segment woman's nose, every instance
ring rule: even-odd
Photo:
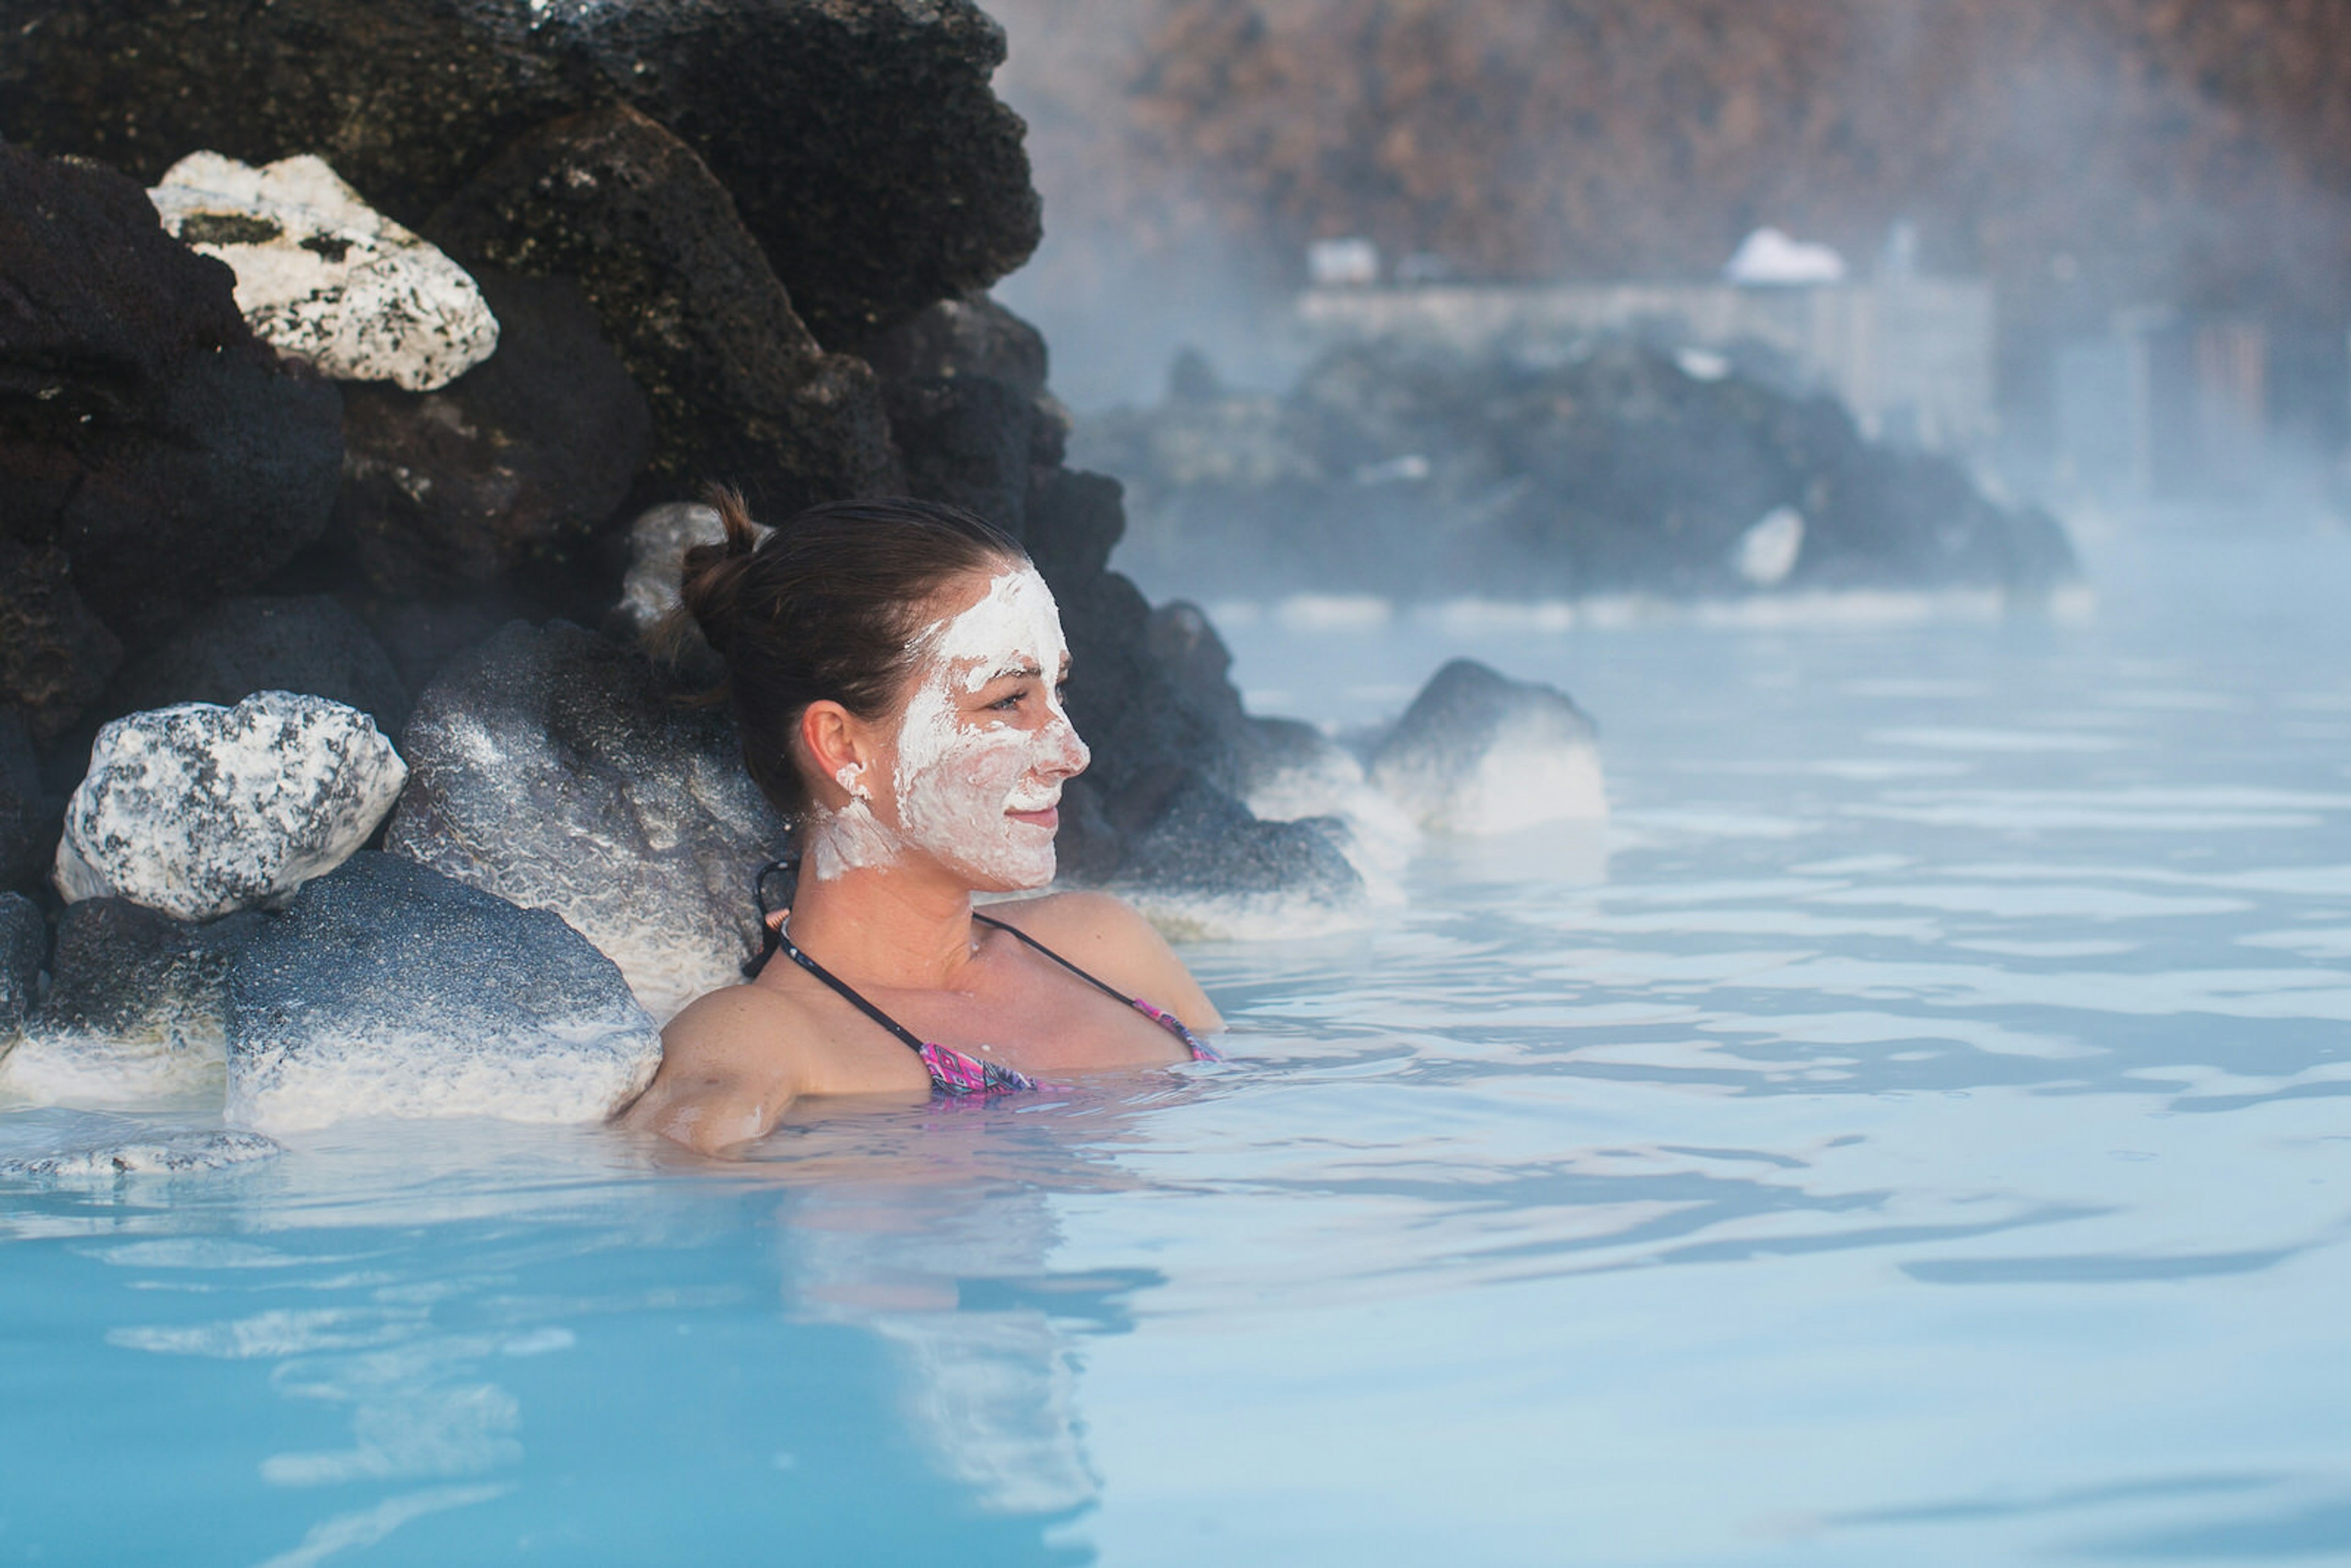
[[[1055,716],[1050,722],[1044,738],[1048,743],[1046,749],[1050,770],[1062,777],[1073,776],[1083,771],[1092,760],[1090,749],[1065,717]]]

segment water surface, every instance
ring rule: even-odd
[[[1429,848],[1405,873],[1408,898],[1368,931],[1189,950],[1236,1030],[1234,1062],[1102,1082],[1042,1101],[796,1124],[747,1168],[716,1169],[602,1131],[350,1124],[228,1172],[0,1184],[0,1562],[1277,1563],[1802,1563],[2319,1561],[2351,1557],[2351,538],[2284,532],[2115,538],[2095,552],[2095,618],[1591,624],[1558,614],[1278,607],[1226,624],[1259,706],[1350,726],[1392,715],[1441,658],[1460,651],[1565,685],[1601,721],[1614,823]]]

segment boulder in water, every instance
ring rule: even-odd
[[[37,1101],[106,1104],[215,1102],[223,1082],[226,977],[236,958],[267,918],[250,911],[207,923],[186,923],[120,899],[98,897],[68,904],[59,917],[48,992],[0,1065],[0,1088]]]
[[[661,1061],[660,1034],[612,964],[553,913],[524,909],[399,857],[367,851],[305,886],[240,957],[228,980],[228,1120],[233,1126],[267,1131],[319,1127],[352,1116],[486,1116],[539,1123],[597,1121],[626,1104],[650,1082]]]
[[[1353,904],[1364,893],[1362,879],[1343,851],[1340,824],[1318,818],[1287,822],[1259,821],[1230,795],[1194,775],[1179,783],[1144,829],[1130,836],[1115,884],[1147,906],[1167,895],[1248,900],[1271,898],[1329,909]]]
[[[1471,834],[1503,832],[1545,821],[1597,819],[1607,815],[1604,789],[1593,724],[1565,694],[1547,685],[1512,680],[1475,661],[1457,658],[1437,671],[1371,757],[1369,777],[1422,827],[1432,831]]]
[[[345,482],[338,501],[336,535],[374,589],[392,595],[474,589],[524,573],[543,575],[575,559],[617,518],[652,446],[652,423],[646,399],[606,339],[600,319],[574,279],[522,277],[484,267],[475,277],[501,320],[499,350],[488,361],[439,391],[413,393],[386,385],[345,389]]]
[[[226,262],[236,273],[235,300],[256,336],[282,351],[302,356],[335,380],[392,382],[413,392],[444,385],[490,356],[499,344],[498,323],[471,277],[434,246],[376,212],[322,160],[306,152],[257,168],[213,152],[193,152],[175,162],[149,193],[169,232],[199,252]]]
[[[198,703],[129,716],[100,729],[87,774],[69,800],[55,872],[57,889],[68,901],[118,895],[183,920],[201,920],[270,903],[339,863],[369,838],[398,796],[408,769],[366,715],[341,704],[301,694],[269,690],[228,707]]]
[[[559,621],[538,629],[518,622],[450,665],[420,699],[402,742],[413,773],[385,839],[387,850],[519,904],[555,911],[616,963],[644,1009],[663,1021],[700,994],[741,980],[741,966],[759,947],[751,877],[785,842],[785,827],[747,776],[731,726],[715,712],[681,706],[639,652]]]
[[[743,486],[772,516],[820,501],[894,489],[894,458],[877,379],[864,362],[820,349],[725,189],[684,142],[644,116],[618,106],[561,120],[530,133],[489,163],[429,220],[426,232],[461,258],[533,275],[574,274],[620,358],[650,402],[654,436],[646,481],[672,496],[721,476]]]

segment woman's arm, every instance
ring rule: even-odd
[[[664,1061],[651,1086],[617,1118],[622,1124],[656,1133],[704,1154],[714,1154],[768,1134],[800,1092],[796,1052],[776,1049],[778,1039],[789,1038],[789,1009],[773,993],[743,985],[705,995],[678,1014],[663,1031]]]

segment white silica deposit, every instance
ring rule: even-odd
[[[213,152],[194,152],[178,161],[149,193],[167,230],[201,253],[221,259],[235,270],[236,303],[256,336],[283,351],[303,356],[336,380],[390,382],[412,392],[439,389],[489,357],[498,343],[498,324],[474,279],[439,249],[372,209],[319,157],[297,155],[257,168]]]
[[[400,857],[366,852],[306,886],[241,956],[228,980],[226,1120],[231,1126],[271,1133],[320,1127],[350,1117],[492,1117],[535,1123],[597,1122],[626,1104],[650,1082],[661,1062],[661,1035],[613,964],[552,912],[522,908]]]
[[[100,729],[89,771],[69,800],[53,880],[67,901],[116,895],[183,920],[204,920],[272,903],[340,863],[363,843],[395,803],[408,768],[366,713],[324,697],[273,690],[254,695],[230,708],[200,702],[131,715]]]
[[[274,1157],[281,1150],[271,1139],[255,1133],[211,1127],[182,1125],[103,1113],[42,1108],[16,1113],[0,1125],[0,1178],[110,1179],[125,1176],[191,1174],[212,1171]]]

